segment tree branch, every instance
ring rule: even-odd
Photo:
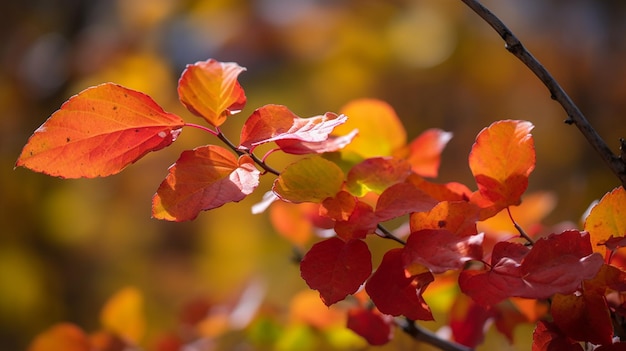
[[[460,0],[464,3],[476,13],[498,33],[506,43],[506,49],[527,66],[543,83],[547,87],[551,94],[552,99],[556,100],[564,109],[568,117],[564,123],[575,125],[600,156],[605,163],[618,178],[625,189],[626,187],[626,161],[623,157],[615,155],[587,120],[579,109],[559,84],[539,61],[524,47],[520,41],[500,19],[476,0]],[[622,156],[624,152],[622,148]]]
[[[414,321],[405,318],[399,319],[396,319],[396,324],[407,334],[416,340],[427,343],[444,351],[474,351],[470,348],[441,338],[434,333],[417,325]]]

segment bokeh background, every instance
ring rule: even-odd
[[[172,147],[146,157],[117,175],[105,179],[60,180],[13,166],[29,135],[70,96],[90,86],[111,81],[148,93],[167,110],[194,122],[201,122],[178,104],[175,84],[186,64],[210,58],[236,62],[249,69],[239,77],[248,97],[247,108],[224,127],[235,142],[244,119],[256,108],[268,103],[284,104],[303,118],[336,110],[353,98],[374,97],[389,101],[404,122],[410,139],[431,126],[455,133],[444,154],[439,181],[461,181],[475,188],[466,162],[475,134],[497,119],[527,119],[536,125],[537,166],[530,180],[530,191],[552,190],[559,202],[545,222],[578,221],[591,202],[619,184],[575,128],[562,123],[566,116],[539,81],[505,49],[499,37],[458,0],[115,0],[25,0],[1,2],[0,14],[0,350],[22,350],[33,336],[57,321],[71,321],[89,330],[97,329],[99,308],[120,286],[135,285],[146,295],[146,310],[154,329],[171,327],[183,303],[202,295],[220,301],[239,292],[251,279],[263,282],[264,300],[280,314],[295,293],[305,288],[293,263],[290,243],[273,232],[266,215],[250,215],[250,206],[259,200],[262,190],[245,201],[202,214],[194,223],[165,223],[150,219],[150,198],[181,150],[217,141],[197,130],[186,130]],[[494,11],[555,76],[616,153],[619,138],[626,135],[626,2],[619,0],[490,0],[483,3]],[[405,349],[418,349],[410,342],[402,343]]]

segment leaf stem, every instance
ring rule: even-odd
[[[566,112],[568,117],[564,123],[575,125],[599,155],[609,168],[618,178],[625,189],[626,187],[626,160],[622,157],[615,155],[591,125],[586,118],[564,90],[542,64],[524,47],[520,41],[502,21],[489,10],[476,0],[461,0],[496,31],[506,43],[506,49],[528,67],[542,82],[547,87],[551,94],[551,98],[557,101]]]
[[[377,224],[377,229],[381,232],[380,236],[387,239],[390,239],[399,243],[404,246],[407,245],[405,241],[397,237],[381,224]]]
[[[444,351],[473,351],[473,349],[444,339],[432,332],[420,326],[414,321],[407,318],[396,318],[396,324],[407,334],[416,340],[424,342],[436,347]]]
[[[230,148],[234,151],[240,156],[246,154],[252,158],[254,162],[260,166],[266,172],[271,173],[278,176],[280,172],[268,165],[262,160],[257,157],[254,153],[248,151],[244,151],[240,149],[236,146],[218,129],[216,136]]]
[[[506,208],[509,217],[517,231],[520,233],[521,237],[522,237],[528,241],[530,245],[534,245],[534,240],[531,238],[515,220],[513,217],[509,207]]]
[[[200,125],[193,123],[186,123],[188,122],[184,123],[184,126],[190,127],[202,130],[211,134],[215,136],[218,136],[218,132],[213,130],[208,127],[201,125]]]

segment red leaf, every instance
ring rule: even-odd
[[[395,316],[403,315],[410,319],[417,320],[434,320],[430,309],[422,297],[422,293],[430,282],[434,280],[432,273],[427,272],[416,275],[407,276],[402,259],[402,249],[398,248],[389,250],[385,254],[381,263],[378,268],[366,283],[365,288],[368,294],[378,309],[383,313]]]
[[[441,154],[443,150],[452,137],[452,133],[437,129],[428,129],[422,133],[417,137],[406,147],[408,154],[406,158],[411,165],[412,171],[421,176],[433,178],[437,177],[440,164]]]
[[[470,260],[478,260],[482,259],[482,242],[484,237],[483,233],[471,236],[461,236],[444,229],[425,229],[409,234],[406,245],[403,249],[402,258],[405,266],[416,264],[420,264],[426,266],[434,273],[442,273],[449,270],[461,269],[466,262]]]
[[[375,231],[379,221],[371,206],[361,201],[356,201],[355,206],[347,220],[337,220],[334,227],[336,234],[344,240],[365,238],[366,235]]]
[[[233,153],[219,146],[207,145],[183,152],[178,160],[169,169],[169,173],[160,186],[153,198],[152,214],[155,218],[176,221],[192,220],[203,210],[207,210],[219,207],[229,202],[236,202],[240,201],[253,191],[258,185],[260,172],[255,168],[254,163],[248,156],[242,156],[238,161]]]
[[[465,185],[454,182],[443,184],[441,184],[430,182],[415,174],[411,174],[406,181],[411,183],[430,196],[440,201],[468,201],[472,193]]]
[[[367,159],[351,168],[346,177],[346,186],[350,192],[356,196],[363,196],[369,192],[373,192],[380,194],[391,185],[403,182],[411,173],[410,165],[405,160],[391,157],[378,157]]]
[[[36,336],[28,348],[28,351],[55,351],[59,350],[70,351],[88,351],[92,349],[88,338],[84,331],[73,324],[67,323],[61,323],[53,326]]]
[[[454,341],[463,345],[473,348],[483,342],[485,334],[485,326],[489,319],[493,319],[496,313],[495,309],[488,309],[475,303],[472,299],[465,295],[459,294],[455,300],[449,314],[450,318],[449,324]]]
[[[552,323],[544,321],[537,322],[536,328],[533,333],[533,338],[532,351],[584,351],[581,345],[562,334],[562,332]]]
[[[409,213],[418,212],[423,212],[431,210],[438,202],[438,201],[429,196],[410,183],[399,183],[389,187],[382,192],[376,203],[376,214],[380,222],[386,221]]]
[[[325,198],[334,196],[342,188],[344,176],[343,171],[334,163],[319,156],[315,156],[299,160],[289,165],[285,169],[275,181],[273,187],[274,193],[282,199],[286,201],[297,203],[304,202],[310,202],[321,203]]]
[[[89,88],[70,98],[41,126],[31,136],[17,161],[16,166],[22,166],[35,171],[65,178],[95,177],[116,174],[148,153],[169,146],[181,132],[184,122],[180,117],[166,112],[147,95],[112,83],[107,83]]]
[[[349,193],[345,191],[340,191],[333,197],[329,197],[324,200],[321,205],[320,210],[320,215],[325,216],[337,221],[347,221],[350,217],[355,209],[358,200],[354,196]]]
[[[371,345],[383,345],[389,342],[393,337],[394,325],[392,316],[383,315],[378,310],[360,308],[356,308],[348,311],[347,327],[364,338]]]
[[[303,153],[308,147],[315,148],[315,144],[306,143],[322,143],[326,141],[335,127],[344,123],[348,118],[344,115],[339,115],[329,112],[324,115],[307,118],[300,118],[284,106],[280,105],[266,105],[254,111],[243,126],[241,134],[240,148],[253,150],[258,145],[274,141],[286,152],[292,151],[297,154]],[[330,143],[319,147],[322,149],[330,147]],[[339,144],[346,143],[345,139],[339,141]],[[306,142],[302,146],[299,142]]]
[[[477,137],[469,157],[469,164],[478,186],[480,197],[484,199],[478,200],[474,203],[480,204],[489,201],[497,208],[501,209],[511,205],[518,205],[521,201],[521,196],[525,191],[528,185],[528,178],[535,166],[535,151],[533,138],[530,132],[534,126],[528,121],[502,120],[494,123],[480,132]]]
[[[352,240],[345,242],[335,236],[317,243],[306,253],[300,264],[301,275],[310,288],[319,291],[322,301],[328,306],[342,300],[349,294],[356,292],[361,285],[370,275],[372,270],[371,255],[367,245],[361,240]]]
[[[234,63],[219,62],[213,59],[188,65],[182,74],[178,86],[178,94],[181,102],[194,114],[205,119],[210,124],[217,127],[224,123],[227,117],[240,111],[245,106],[246,100],[245,94],[237,79],[238,75],[246,69]]]
[[[564,334],[575,340],[607,345],[612,343],[613,332],[613,328],[607,304],[603,296],[593,291],[589,292],[583,288],[582,294],[573,294],[567,295],[557,294],[552,298],[551,311],[555,323]]]
[[[588,234],[573,230],[554,235],[538,240],[530,250],[522,244],[506,242],[498,242],[493,249],[490,271],[465,270],[460,273],[459,284],[463,292],[469,295],[477,302],[485,306],[493,305],[508,297],[541,298],[546,298],[556,293],[567,294],[571,293],[580,287],[582,280],[593,278],[604,263],[602,257],[596,254],[592,254]]]

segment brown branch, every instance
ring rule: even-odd
[[[473,351],[473,349],[441,338],[434,333],[417,325],[414,321],[407,319],[401,319],[396,319],[396,323],[403,331],[414,339],[434,346],[444,351]]]
[[[625,189],[626,187],[626,158],[615,155],[587,120],[568,95],[542,64],[524,47],[520,41],[500,19],[476,0],[461,0],[495,30],[502,38],[506,44],[506,49],[527,66],[543,83],[547,87],[551,94],[552,99],[556,100],[564,109],[568,117],[565,121],[568,124],[574,124],[596,151],[605,163],[618,178]],[[624,152],[622,148],[622,156]]]

